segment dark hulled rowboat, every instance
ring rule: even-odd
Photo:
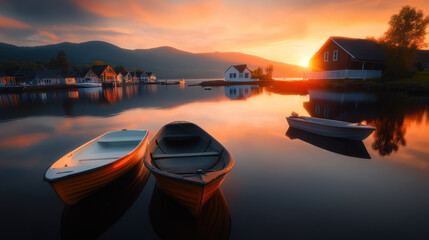
[[[195,124],[188,122],[174,122],[164,126],[156,135],[149,145],[144,157],[144,163],[153,175],[159,188],[182,204],[185,207],[194,215],[198,215],[203,205],[215,192],[233,166],[234,162],[233,158],[229,151],[210,135]]]

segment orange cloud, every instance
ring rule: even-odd
[[[32,28],[31,26],[23,22],[10,18],[0,15],[0,28],[4,28],[19,29],[28,29]]]
[[[41,36],[44,36],[49,38],[53,40],[57,39],[58,38],[55,34],[48,32],[44,31],[40,31],[37,33]]]

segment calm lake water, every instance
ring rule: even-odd
[[[398,93],[338,93],[313,89],[308,95],[295,95],[284,92],[273,92],[256,86],[214,87],[208,91],[198,86],[130,86],[113,89],[81,89],[73,91],[0,95],[0,234],[1,239],[72,239],[81,234],[102,239],[155,239],[172,236],[178,231],[183,237],[208,235],[238,239],[429,239],[429,97],[405,95]],[[124,129],[149,129],[151,138],[164,125],[175,120],[186,120],[198,124],[227,147],[235,157],[235,164],[211,204],[216,207],[207,207],[206,216],[219,215],[223,221],[212,223],[207,218],[193,219],[159,193],[151,176],[146,180],[132,175],[123,180],[126,184],[115,187],[93,199],[88,205],[71,208],[64,205],[49,184],[42,180],[45,170],[60,157],[91,139],[108,131]],[[376,131],[363,142],[341,141],[289,129],[285,118],[293,111],[306,115],[364,123],[377,127]]]

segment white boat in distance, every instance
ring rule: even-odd
[[[299,129],[321,135],[326,136],[339,138],[343,138],[357,140],[363,140],[369,136],[375,129],[374,127],[367,126],[360,123],[351,123],[342,121],[325,119],[320,118],[300,116],[296,113],[292,112],[291,116],[287,117],[286,118],[290,127]]]

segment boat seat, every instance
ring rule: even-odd
[[[96,142],[101,143],[109,143],[126,142],[133,142],[138,141],[138,142],[142,141],[142,138],[122,138],[116,137],[118,138],[109,138],[101,139]]]
[[[198,135],[186,134],[170,134],[165,136],[162,138],[166,141],[187,141],[198,140],[200,137]]]
[[[78,156],[76,160],[81,161],[86,161],[101,160],[118,159],[124,156],[124,154],[122,153],[96,153],[92,154],[84,154],[80,156]]]
[[[155,163],[158,168],[163,171],[176,174],[183,174],[199,172],[199,171],[206,172],[208,171],[218,162],[219,156],[199,156],[198,162],[194,160],[196,159],[192,157],[168,158],[164,158],[155,160]]]
[[[196,157],[215,156],[217,156],[221,153],[217,152],[213,151],[214,152],[206,152],[188,153],[184,153],[166,154],[152,154],[152,159],[171,158],[179,158]]]

